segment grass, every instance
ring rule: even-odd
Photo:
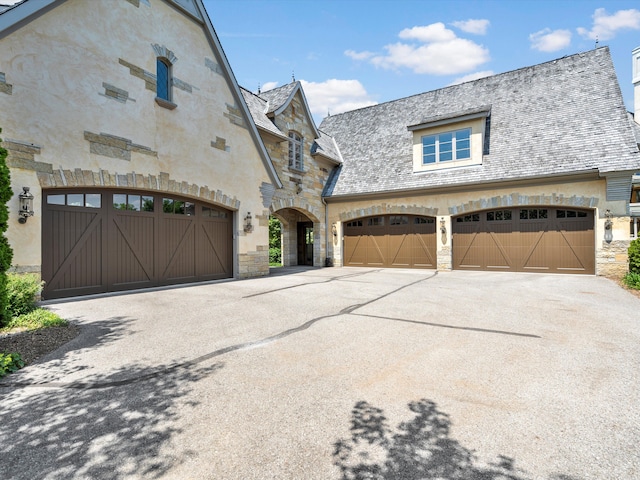
[[[64,326],[68,326],[68,321],[62,318],[53,312],[42,308],[37,308],[29,312],[12,318],[4,328],[0,329],[0,331],[7,331],[15,329],[19,329],[34,330],[43,328]]]

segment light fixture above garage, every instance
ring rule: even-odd
[[[19,223],[23,224],[27,222],[28,217],[35,215],[33,209],[33,204],[34,196],[30,192],[30,187],[22,187],[23,191],[19,196],[20,207],[19,216]]]

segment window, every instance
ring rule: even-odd
[[[52,205],[64,205],[77,207],[96,208],[101,208],[101,194],[97,193],[90,193],[84,194],[70,193],[68,194],[51,194],[47,195],[47,204]]]
[[[476,213],[477,214],[472,214],[466,215],[459,217],[456,218],[456,222],[460,223],[467,222],[479,222],[480,220],[480,214]]]
[[[424,136],[422,138],[422,163],[426,165],[435,163],[462,160],[471,159],[471,149],[470,144],[471,128],[461,129],[456,131]]]
[[[548,219],[548,209],[520,209],[520,220],[542,219]]]
[[[171,101],[171,85],[170,87],[171,79],[170,70],[171,70],[169,62],[165,59],[161,58],[157,58],[157,97],[162,100]]]
[[[163,213],[192,216],[195,215],[195,203],[165,197],[163,200]]]
[[[154,197],[152,196],[129,194],[113,194],[113,208],[117,210],[152,212],[154,211]]]
[[[302,171],[303,169],[303,138],[296,132],[290,131],[288,135],[289,139],[289,166],[297,170]]]
[[[487,212],[486,217],[487,215],[487,221],[512,221],[512,210],[497,210],[493,211]]]

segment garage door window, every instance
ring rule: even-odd
[[[151,196],[138,195],[120,194],[113,194],[113,205],[114,209],[119,210],[153,212],[154,210],[154,198]]]
[[[475,214],[466,215],[459,217],[456,218],[456,222],[460,223],[463,222],[479,222],[480,220],[480,214],[477,213]]]
[[[487,212],[487,221],[511,221],[512,217],[512,212],[509,210],[499,210]]]
[[[557,218],[568,218],[587,217],[587,212],[582,211],[566,210],[557,210],[556,215]]]
[[[202,214],[204,217],[215,218],[226,218],[228,217],[228,213],[214,208],[206,207],[202,206]]]
[[[384,217],[373,217],[368,219],[368,226],[384,226]]]
[[[390,225],[406,225],[410,222],[408,222],[408,218],[409,217],[400,215],[400,216],[396,215],[390,217]]]
[[[414,220],[414,224],[423,224],[434,223],[434,219],[433,218],[421,217],[415,217]]]
[[[52,205],[62,205],[80,207],[97,208],[101,208],[101,194],[51,194],[47,196],[47,204]]]
[[[195,215],[195,203],[169,198],[163,198],[163,212],[165,213],[191,216]]]
[[[548,219],[548,209],[520,209],[520,220],[533,219]]]

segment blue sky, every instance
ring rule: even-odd
[[[497,0],[491,1],[447,0],[203,0],[238,82],[249,90],[268,89],[289,83],[293,76],[303,83],[308,102],[317,123],[326,115],[409,96],[467,80],[529,66],[592,49],[597,45],[610,48],[627,109],[633,111],[631,51],[640,45],[640,3],[636,0],[539,0],[535,1]]]

